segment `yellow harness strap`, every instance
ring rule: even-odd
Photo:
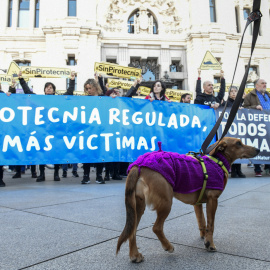
[[[205,164],[203,159],[197,155],[190,154],[186,154],[198,160],[200,163],[201,164],[204,176],[204,180],[202,188],[198,199],[195,205],[199,205],[203,203],[200,202],[203,196],[205,191],[208,178],[208,176]],[[219,165],[223,170],[226,175],[227,178],[228,176],[228,171],[222,161],[219,160],[211,156],[206,156],[209,158]]]

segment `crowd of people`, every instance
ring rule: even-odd
[[[109,162],[105,163],[83,163],[83,176],[80,184],[90,184],[90,173],[91,167],[96,167],[96,183],[103,184],[111,179],[116,180],[122,180],[126,175],[126,171],[129,163],[125,162]],[[203,83],[203,92],[201,88],[201,71],[199,68],[198,73],[198,78],[196,86],[196,96],[194,103],[208,106],[214,109],[224,105],[225,83],[224,73],[221,69],[220,75],[221,79],[220,89],[216,97],[214,94],[213,84],[210,80]],[[270,109],[270,95],[266,90],[266,80],[260,79],[255,82],[255,89],[243,97],[240,107],[249,108],[260,110]],[[103,78],[96,73],[93,79],[88,79],[84,84],[84,94],[89,97],[94,96],[109,96],[113,98],[122,96],[122,91],[118,88],[109,88],[108,85],[104,85]],[[145,98],[151,102],[155,100],[171,102],[170,98],[165,94],[166,90],[166,86],[163,81],[157,80],[152,84],[150,92]],[[45,163],[38,166],[40,174],[37,176],[35,165],[31,165],[31,170],[32,178],[36,178],[37,183],[45,181]],[[125,97],[132,97],[140,94],[140,88],[142,80],[141,78],[134,81],[133,85],[126,94]],[[59,171],[61,167],[63,172],[62,177],[66,179],[67,175],[68,165],[54,164],[54,181],[60,181]],[[243,178],[245,177],[241,170],[241,164],[233,164],[232,167],[231,177],[236,178],[238,177]],[[227,107],[232,106],[238,91],[237,87],[233,86],[229,89],[229,94]],[[72,71],[68,89],[63,95],[73,95],[75,88],[75,73]],[[47,82],[44,86],[44,95],[56,95],[56,88],[53,83]],[[22,76],[20,71],[18,77],[22,88],[25,94],[36,94],[32,92]],[[26,167],[17,165],[12,168],[16,172],[13,178],[21,178],[22,169]],[[191,95],[187,93],[181,96],[180,103],[191,103]],[[16,82],[13,80],[8,92],[5,94],[9,96],[16,93]],[[254,164],[255,176],[262,176],[261,166],[258,164]],[[4,187],[5,183],[3,180],[3,166],[0,166],[0,187]],[[77,164],[72,164],[72,173],[74,177],[79,177],[77,170],[78,168]],[[265,165],[265,171],[269,174],[270,165]],[[105,177],[101,176],[105,168]],[[1,88],[0,83],[0,93],[4,93]]]

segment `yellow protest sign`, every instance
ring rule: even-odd
[[[84,96],[85,95],[84,91],[74,91],[73,94],[73,96]],[[56,95],[64,95],[64,92],[65,94],[67,90],[56,90]]]
[[[18,80],[18,74],[20,70],[20,68],[15,62],[11,62],[11,63],[8,70],[7,75],[11,76],[11,77],[16,79],[17,78]]]
[[[204,57],[200,67],[201,70],[220,70],[222,68],[220,64],[217,60],[212,54],[210,51],[207,51]]]
[[[4,74],[0,74],[0,83],[3,84],[11,84],[12,80],[12,77],[9,75]]]
[[[141,86],[139,88],[140,92],[141,90],[141,95],[142,95],[146,96],[150,94],[150,91],[151,89],[147,87]]]
[[[220,88],[220,83],[215,83],[217,84],[213,84],[214,93],[215,92],[219,92]],[[229,92],[229,89],[231,85],[230,83],[226,83],[225,90],[225,92]],[[237,84],[233,84],[233,86],[237,86],[235,87],[239,88],[239,85]]]
[[[94,66],[94,70],[95,72],[105,74],[109,76],[113,76],[121,78],[135,79],[141,77],[141,69],[130,67],[118,66],[120,65],[110,63],[102,62],[100,63],[96,62]]]
[[[255,89],[253,88],[245,88],[245,93],[247,94],[253,90]],[[270,93],[270,88],[266,88],[266,91]]]
[[[134,82],[132,81],[125,81],[123,80],[111,79],[109,77],[108,82],[110,88],[114,88],[119,87],[123,89],[128,89],[128,90],[132,87]]]
[[[191,96],[191,100],[193,100],[193,92],[188,90],[171,89],[166,89],[166,93],[165,93],[167,97],[169,97],[172,101],[176,101],[180,102],[181,96],[184,94],[189,94]]]
[[[67,68],[63,68],[47,67],[39,67],[27,66],[23,66],[21,67],[22,75],[23,77],[34,78],[69,78],[71,74],[71,70]]]
[[[145,96],[132,96],[132,98],[141,99],[145,99]]]

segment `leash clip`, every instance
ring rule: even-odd
[[[248,17],[247,19],[249,22],[250,23],[256,20],[257,20],[262,17],[262,13],[258,10],[258,11],[251,12]]]

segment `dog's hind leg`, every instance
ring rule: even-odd
[[[130,254],[130,258],[132,262],[134,262],[138,263],[143,261],[144,259],[143,255],[142,254],[138,252],[138,249],[136,241],[136,234],[137,228],[139,224],[141,218],[145,210],[145,201],[144,196],[136,196],[136,206],[137,222],[136,229],[135,231],[129,239]]]
[[[200,205],[194,205],[194,209],[196,216],[198,225],[200,232],[200,236],[203,240],[204,239],[206,231],[206,223],[203,211],[203,206],[202,204]]]
[[[157,218],[153,227],[153,231],[157,236],[161,243],[164,250],[169,252],[173,252],[174,251],[174,247],[173,246],[168,240],[165,236],[163,231],[164,223],[169,214],[171,210],[172,202],[172,200],[166,200],[157,208],[156,209],[157,214]]]
[[[216,248],[213,239],[214,227],[215,215],[218,204],[218,196],[219,196],[216,191],[212,190],[211,190],[206,193],[207,197],[206,209],[207,217],[207,223],[206,234],[204,243],[207,250],[212,252],[216,251]]]

